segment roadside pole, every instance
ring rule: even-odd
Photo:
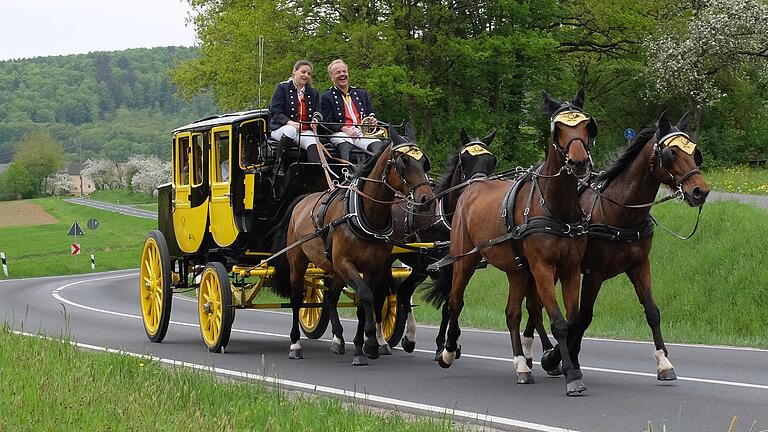
[[[4,274],[7,278],[9,276],[7,266],[6,256],[4,252],[0,252],[0,258],[2,262],[2,266]]]

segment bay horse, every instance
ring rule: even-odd
[[[573,364],[567,341],[572,337],[568,327],[578,311],[580,264],[586,245],[586,222],[578,201],[577,188],[579,179],[588,176],[591,168],[590,148],[597,133],[597,123],[583,112],[584,93],[581,89],[573,100],[560,102],[543,92],[544,109],[550,114],[551,132],[546,161],[535,170],[530,170],[515,182],[503,181],[478,182],[466,188],[458,201],[452,225],[449,263],[454,261],[449,303],[450,317],[445,346],[438,358],[439,366],[449,368],[457,356],[459,332],[458,320],[464,304],[464,291],[481,258],[506,273],[510,285],[506,309],[506,320],[511,339],[518,384],[533,383],[533,378],[523,353],[519,331],[523,298],[538,296],[550,318],[552,334],[558,342],[562,358],[562,370],[566,378],[566,395],[573,396],[586,390],[578,364]],[[555,291],[555,284],[560,279],[564,304],[568,321],[562,315]]]
[[[699,169],[703,161],[702,153],[684,132],[689,118],[687,112],[675,126],[671,125],[665,110],[660,116],[656,125],[645,129],[627,146],[611,167],[596,177],[580,196],[581,206],[590,218],[587,248],[581,266],[583,275],[580,308],[572,327],[575,337],[572,353],[577,359],[583,337],[592,320],[595,301],[603,282],[625,272],[633,285],[638,299],[643,306],[647,322],[653,337],[658,380],[675,380],[676,376],[664,343],[660,327],[661,315],[652,293],[650,252],[653,240],[653,224],[650,211],[662,183],[692,207],[703,207],[710,190]],[[558,362],[556,351],[552,351],[554,357],[548,361],[542,359],[542,366],[553,367]]]
[[[413,212],[398,205],[394,205],[392,210],[395,223],[394,239],[401,242],[429,242],[448,241],[450,237],[450,228],[456,203],[465,186],[488,176],[495,170],[497,159],[488,149],[496,135],[496,130],[479,139],[472,139],[462,126],[459,135],[461,146],[456,153],[450,156],[445,165],[445,173],[434,188],[435,204],[429,211]],[[412,352],[416,347],[416,323],[412,308],[411,299],[417,287],[426,280],[429,274],[425,268],[435,260],[421,253],[398,255],[400,261],[412,268],[412,273],[397,286],[398,298],[403,307],[403,313],[407,314],[405,332],[401,343],[405,352]],[[447,294],[436,290],[427,289],[427,301],[442,310],[443,322],[446,326],[448,317]],[[445,330],[441,323],[441,331],[436,342],[438,349],[443,349]]]
[[[354,341],[353,365],[366,365],[367,358],[378,359],[379,351],[375,328],[374,303],[379,291],[388,289],[385,282],[389,279],[391,247],[388,240],[393,228],[391,209],[393,203],[404,199],[424,203],[434,196],[425,172],[427,160],[416,144],[406,142],[391,130],[392,143],[381,148],[378,153],[357,169],[348,186],[297,198],[289,207],[280,223],[273,231],[272,250],[276,252],[296,242],[303,242],[276,258],[272,289],[280,295],[290,298],[293,315],[289,359],[303,358],[299,336],[299,313],[304,295],[304,274],[310,262],[334,276],[328,295],[329,303],[335,305],[343,287],[348,284],[355,290],[358,303],[358,326]],[[335,306],[329,308],[329,316],[332,324],[333,342],[337,352],[344,350],[343,330]]]

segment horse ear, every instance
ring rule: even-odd
[[[550,96],[546,91],[542,91],[542,95],[544,107],[550,115],[553,113],[560,107],[561,103]]]
[[[687,129],[690,119],[690,111],[686,111],[680,119],[677,125],[677,129],[682,132],[686,129]]]
[[[493,130],[490,134],[480,140],[487,146],[491,146],[490,145],[495,137],[497,130]]]
[[[416,142],[415,135],[415,130],[413,125],[410,121],[405,126],[404,133],[405,131],[405,138],[410,142]]]
[[[402,143],[403,141],[402,137],[398,134],[395,128],[390,126],[389,131],[389,135],[394,145],[398,145]]]
[[[462,146],[467,144],[471,141],[464,127],[462,126],[460,130],[460,138]]]
[[[658,128],[661,133],[662,136],[668,134],[671,129],[671,125],[668,119],[667,114],[667,110],[664,110],[661,114],[658,121]]]
[[[584,106],[585,94],[583,87],[581,87],[577,93],[577,95],[572,99],[571,103],[579,108],[583,109]]]

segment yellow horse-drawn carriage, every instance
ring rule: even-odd
[[[219,352],[227,346],[236,309],[269,309],[290,307],[290,303],[260,303],[256,301],[261,291],[270,284],[274,268],[262,261],[271,257],[265,235],[283,216],[288,205],[299,195],[328,189],[322,164],[306,162],[304,151],[298,148],[281,148],[268,138],[268,116],[266,110],[255,110],[205,118],[174,130],[172,136],[173,173],[171,183],[158,187],[158,229],[150,232],[144,244],[140,266],[140,298],[143,321],[147,336],[154,342],[162,342],[169,326],[173,293],[197,290],[199,321],[203,340],[210,351]],[[324,294],[332,276],[311,265],[305,275],[305,294],[299,322],[307,338],[319,338],[324,334],[329,320]],[[382,331],[391,347],[401,339],[406,317],[396,293],[391,293],[385,301],[382,312]],[[331,162],[329,170],[342,180],[348,165]],[[407,277],[411,270],[407,267],[392,267],[392,274],[395,281]],[[339,306],[356,306],[356,293],[347,287],[344,291],[349,300]],[[395,248],[394,253],[414,253],[409,249]]]

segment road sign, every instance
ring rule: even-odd
[[[635,130],[631,128],[628,128],[624,130],[624,135],[625,139],[629,140],[633,139],[636,135],[636,134]]]
[[[92,230],[96,230],[98,228],[99,224],[99,222],[94,218],[92,218],[88,220],[87,223],[88,228]]]
[[[71,227],[68,233],[68,235],[73,236],[80,236],[84,235],[84,234],[78,222],[76,220]]]
[[[71,244],[71,255],[79,255],[81,250],[80,248],[80,244],[78,243],[75,243]]]

